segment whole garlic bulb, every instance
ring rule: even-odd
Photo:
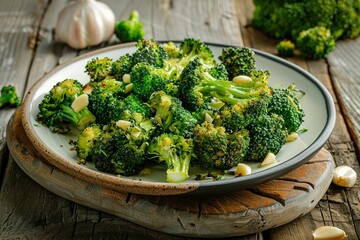
[[[114,27],[116,19],[114,13],[109,6],[102,2],[94,0],[78,0],[69,3],[59,14],[55,30],[56,38],[61,41],[67,43],[71,48],[80,49],[91,46],[94,46],[110,39],[114,32]]]

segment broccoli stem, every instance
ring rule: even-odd
[[[80,130],[81,130],[85,129],[86,125],[90,123],[95,121],[95,118],[93,114],[86,108],[85,108],[78,112],[76,112],[69,106],[65,105],[61,105],[61,110],[60,115],[62,119],[74,125]]]

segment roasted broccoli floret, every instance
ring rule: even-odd
[[[193,140],[179,135],[169,134],[162,134],[154,138],[153,139],[147,151],[150,158],[154,159],[158,162],[165,162],[167,170],[166,173],[166,182],[176,183],[181,182],[189,178],[188,172],[190,167],[191,161],[194,155],[193,144]]]
[[[130,16],[128,20],[123,20],[116,22],[115,27],[115,34],[120,41],[123,42],[130,42],[137,41],[143,38],[145,34],[144,30],[143,29],[143,24],[140,20],[140,16],[138,11],[134,10],[130,12]]]
[[[102,127],[98,124],[94,123],[82,130],[78,136],[78,137],[77,141],[75,145],[77,154],[80,159],[87,159],[87,157],[91,151],[94,144],[100,137],[102,134]]]
[[[299,127],[303,123],[305,114],[303,109],[301,107],[298,99],[294,91],[294,84],[289,88],[279,88],[281,89],[272,88],[272,96],[268,108],[269,113],[274,113],[280,116],[284,119],[283,127],[286,128],[289,134],[298,131]]]
[[[250,138],[249,148],[245,157],[247,161],[257,161],[255,162],[263,161],[266,155],[270,152],[276,155],[282,147],[286,142],[287,132],[283,127],[284,120],[279,116],[275,114],[250,114],[247,116],[249,119],[249,124],[247,128]]]
[[[141,63],[145,63],[145,64],[160,68],[163,67],[164,61],[168,59],[169,57],[166,51],[162,45],[152,39],[140,39],[136,44],[136,50],[133,54],[133,56],[134,64]]]
[[[180,47],[173,42],[166,42],[162,44],[169,57],[173,59],[178,59],[180,56]]]
[[[119,104],[120,106],[122,100],[125,96],[125,92],[122,82],[118,81],[114,79],[108,79],[102,81],[96,85],[89,96],[89,103],[88,107],[90,111],[94,114],[96,118],[96,122],[100,124],[106,124],[112,121],[119,120],[123,114],[122,109],[119,109]]]
[[[241,47],[227,47],[222,50],[222,54],[219,56],[219,60],[224,64],[227,70],[229,80],[232,80],[234,77],[242,75],[249,75],[251,71],[252,71],[256,68],[255,63],[255,55],[254,51],[249,48]]]
[[[132,90],[141,97],[144,101],[148,101],[152,93],[158,91],[162,90],[170,95],[174,96],[178,96],[179,92],[179,81],[182,69],[180,66],[173,62],[169,61],[165,61],[162,68],[157,68],[151,65],[143,63],[136,64],[133,69],[130,75],[132,86]]]
[[[191,111],[196,111],[209,97],[214,97],[230,105],[237,105],[235,104],[243,105],[249,101],[249,99],[260,99],[262,95],[269,92],[268,81],[269,73],[268,71],[254,70],[249,74],[250,81],[243,83],[232,81],[220,80],[215,78],[209,74],[208,70],[203,68],[203,66],[198,59],[194,59],[184,69],[180,78],[181,83],[180,88],[180,98],[184,105],[184,107]]]
[[[95,116],[91,113],[87,107],[85,107],[78,111],[74,110],[72,105],[75,99],[79,96],[83,94],[82,90],[83,86],[79,81],[72,79],[66,79],[56,84],[44,97],[42,101],[39,106],[39,112],[37,115],[37,121],[47,126],[53,130],[51,131],[62,133],[70,131],[69,125],[72,125],[76,127],[80,130],[82,130],[89,124],[95,121]]]
[[[154,128],[147,119],[140,123],[121,121],[107,125],[106,124],[102,133],[93,144],[90,152],[85,160],[93,162],[97,169],[108,173],[117,174],[128,176],[136,174],[143,168],[146,163],[146,150],[149,144],[151,134]]]
[[[295,46],[295,45],[292,41],[288,40],[281,40],[276,46],[277,51],[280,56],[289,57],[294,56]]]
[[[112,71],[113,61],[111,58],[105,57],[101,58],[95,57],[88,61],[85,67],[85,72],[89,75],[90,79],[90,81],[95,82],[99,82],[107,78],[112,78],[112,74],[111,76]]]
[[[211,50],[205,43],[198,39],[188,38],[186,38],[181,42],[179,47],[180,51],[179,59],[178,63],[184,67],[191,61],[195,59],[195,58],[200,59],[201,63],[205,66],[209,66],[211,67],[215,65],[216,63],[215,59]]]
[[[115,61],[114,62],[112,65],[111,71],[111,75],[114,76],[115,79],[119,81],[123,81],[125,79],[123,79],[125,74],[130,74],[133,67],[135,63],[134,64],[133,56],[130,54],[125,54]]]
[[[248,150],[250,138],[247,130],[243,130],[232,133],[228,133],[223,126],[215,127],[212,123],[204,122],[200,125],[197,125],[194,130],[194,150],[196,154],[196,158],[194,164],[208,170],[218,169],[221,170],[226,170],[237,165],[239,163],[243,161]]]
[[[13,107],[17,107],[19,106],[21,101],[16,92],[16,88],[14,86],[8,85],[10,86],[6,86],[2,87],[1,91],[0,100],[0,108],[4,108],[6,106]]]
[[[162,91],[158,91],[153,93],[150,98],[149,105],[155,110],[155,114],[154,119],[162,126],[163,132],[167,133],[171,133],[181,135],[187,138],[192,136],[193,132],[193,129],[197,123],[197,119],[187,110],[182,106],[179,99],[171,96]]]
[[[313,27],[315,28],[310,28],[301,32],[296,40],[296,45],[300,52],[303,57],[307,59],[315,59],[326,58],[329,53],[335,48],[335,39],[331,34],[330,30],[324,27]]]

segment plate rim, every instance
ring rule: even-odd
[[[317,78],[307,71],[299,66],[289,61],[267,52],[253,48],[250,48],[258,55],[281,64],[297,72],[313,83],[319,90],[324,98],[326,106],[327,120],[325,125],[318,137],[312,143],[299,153],[276,166],[262,171],[253,173],[242,178],[234,178],[217,181],[206,181],[175,183],[145,181],[128,179],[82,167],[80,164],[63,161],[61,156],[52,151],[47,150],[47,146],[36,133],[32,125],[30,118],[30,113],[33,96],[39,87],[50,77],[62,69],[82,59],[88,58],[95,55],[124,48],[134,47],[136,43],[132,43],[118,44],[91,51],[77,56],[70,60],[58,65],[38,79],[29,89],[25,95],[21,110],[21,117],[23,126],[28,137],[32,143],[42,156],[54,166],[84,180],[92,182],[100,182],[105,186],[117,190],[128,192],[152,195],[197,194],[202,194],[211,192],[218,193],[226,192],[235,187],[240,188],[247,188],[274,179],[283,175],[298,167],[306,162],[322,148],[332,133],[335,126],[336,118],[336,111],[333,99],[329,91]],[[206,42],[205,44],[217,47],[229,47],[233,46],[242,47],[238,45],[234,45]],[[181,41],[166,40],[157,42],[179,42]]]

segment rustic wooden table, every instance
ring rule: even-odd
[[[16,109],[1,109],[0,117],[0,239],[186,239],[141,227],[117,217],[80,205],[51,193],[36,183],[20,169],[9,152],[6,143],[6,125]],[[151,0],[145,1],[135,0],[104,0],[114,11],[118,19],[127,18],[131,10],[135,9],[139,11],[145,28],[146,38],[153,38],[157,40],[180,40],[186,37],[199,38],[206,42],[238,45],[256,48],[276,55],[275,45],[278,40],[270,39],[250,26],[253,6],[251,0],[234,1],[226,0],[177,1],[167,0]],[[86,52],[109,45],[118,44],[114,37],[106,44],[86,50],[76,51],[54,40],[54,28],[58,14],[68,1],[64,0],[51,1],[47,0],[27,1],[21,0],[1,1],[0,16],[0,86],[11,84],[16,86],[18,93],[23,96],[35,81],[56,66]],[[352,40],[339,41],[336,48],[329,56],[327,60],[308,61],[298,58],[288,59],[316,76],[332,94],[337,108],[337,122],[333,133],[324,148],[332,154],[336,165],[350,165],[360,174],[359,159],[360,154],[359,93],[360,38]],[[339,227],[346,231],[349,239],[360,239],[360,202],[359,180],[353,188],[345,189],[331,185],[324,196],[311,212],[285,225],[259,233],[230,239],[300,239],[311,239],[311,231],[321,225],[331,225]]]

